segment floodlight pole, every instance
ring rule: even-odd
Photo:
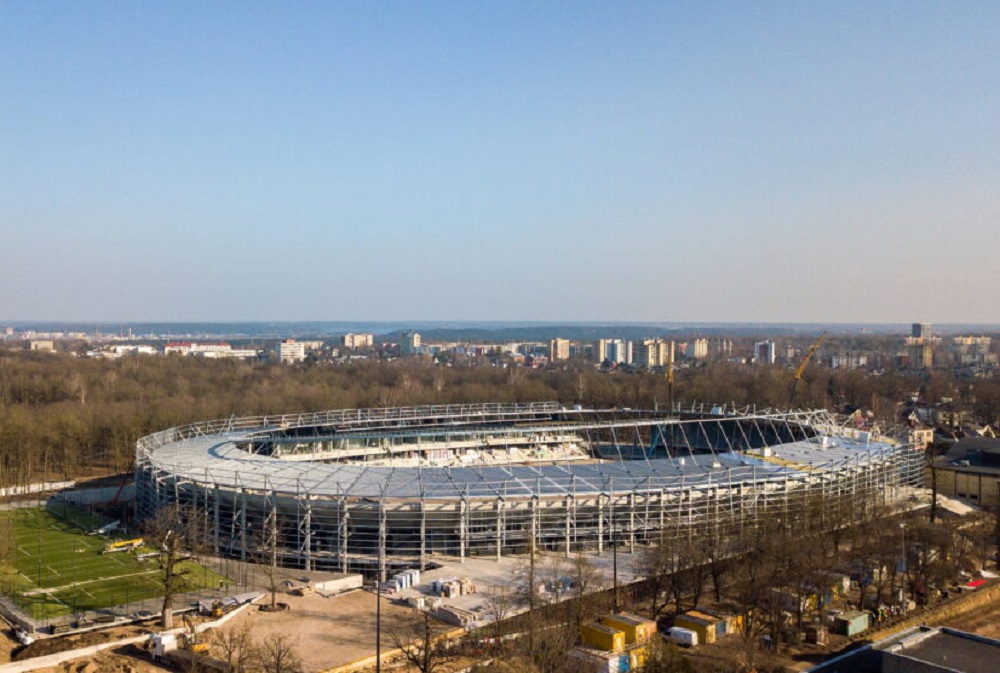
[[[612,511],[612,536],[613,558],[613,610],[616,615],[619,611],[618,571],[617,536],[617,525],[613,510]]]
[[[380,635],[381,629],[381,620],[380,616],[381,610],[381,603],[380,580],[377,576],[375,582],[376,604],[376,673],[381,673],[381,639]]]
[[[906,536],[906,522],[901,522],[899,526],[901,530],[902,542],[902,558],[904,578],[904,582],[908,583],[909,577],[909,572],[907,555]],[[906,592],[905,589],[905,583],[901,587],[901,595],[905,597]]]

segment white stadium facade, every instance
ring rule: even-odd
[[[332,411],[313,414],[239,418],[177,427],[147,436],[137,441],[137,505],[139,517],[151,517],[160,508],[174,506],[202,521],[207,545],[218,555],[253,561],[265,553],[283,565],[307,570],[356,571],[382,575],[401,567],[424,567],[435,557],[503,556],[527,553],[532,548],[553,552],[604,551],[614,545],[632,551],[666,537],[681,538],[741,530],[767,522],[809,530],[830,529],[903,499],[921,482],[923,454],[912,447],[846,424],[825,411],[782,412],[702,406],[664,411],[568,407],[550,403],[457,405]]]

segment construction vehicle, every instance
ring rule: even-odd
[[[107,543],[104,549],[105,554],[120,552],[128,552],[140,547],[144,544],[144,538],[135,538],[135,539],[116,541]]]
[[[207,653],[211,647],[207,642],[203,642],[200,634],[197,632],[193,622],[189,616],[186,614],[182,616],[187,632],[184,636],[182,644],[182,649],[197,654]]]
[[[794,375],[788,407],[793,409],[796,389],[798,383],[802,378],[805,370],[809,362],[824,340],[827,332],[823,332],[817,340],[812,344],[807,353],[802,360]]]

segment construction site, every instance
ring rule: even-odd
[[[279,565],[307,570],[358,572],[384,580],[396,570],[425,567],[434,558],[504,557],[534,550],[567,554],[622,548],[630,552],[668,536],[693,536],[783,522],[787,526],[808,516],[810,530],[830,527],[906,497],[922,480],[923,453],[874,429],[847,426],[825,411],[778,411],[703,405],[667,410],[586,409],[550,403],[461,405],[333,411],[317,414],[239,418],[172,428],[140,439],[136,452],[137,511],[141,519],[171,505],[203,519],[213,554],[247,561],[264,548]]]

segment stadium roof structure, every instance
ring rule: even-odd
[[[519,554],[531,546],[566,552],[605,549],[624,539],[631,549],[670,534],[690,536],[726,526],[741,531],[768,519],[813,530],[838,524],[847,506],[864,516],[921,482],[923,454],[871,431],[843,424],[826,411],[780,411],[701,405],[669,410],[591,409],[548,403],[455,405],[334,411],[314,414],[236,418],[168,429],[140,439],[136,447],[137,510],[144,517],[171,503],[208,518],[216,552],[247,560],[263,534],[285,564],[310,569],[385,571],[387,563],[418,557],[421,567],[434,553],[455,556]]]
[[[277,428],[265,426],[195,436],[163,444],[150,454],[150,461],[179,478],[252,491],[309,492],[313,497],[472,498],[558,497],[562,495],[657,491],[665,489],[709,487],[746,481],[761,481],[813,477],[826,470],[865,464],[898,447],[894,443],[844,436],[817,442],[815,436],[768,447],[767,456],[729,450],[698,452],[691,448],[666,455],[638,460],[608,460],[583,464],[440,466],[370,466],[363,464],[293,460],[246,450],[254,441],[286,434],[291,427],[322,430],[309,439],[373,437],[396,438],[423,435],[446,437],[455,435],[504,436],[513,432],[526,437],[555,429],[562,433],[591,433],[603,430],[647,428],[684,424],[693,425],[718,419],[701,416],[686,419],[665,413],[654,417],[604,410],[549,408],[559,419],[541,422],[534,418],[527,423],[515,425],[469,424],[467,415],[452,426],[388,427],[383,423],[360,423],[316,425],[285,422]],[[825,413],[759,413],[719,416],[731,421],[777,421],[798,426],[821,419],[826,430],[842,432]]]

